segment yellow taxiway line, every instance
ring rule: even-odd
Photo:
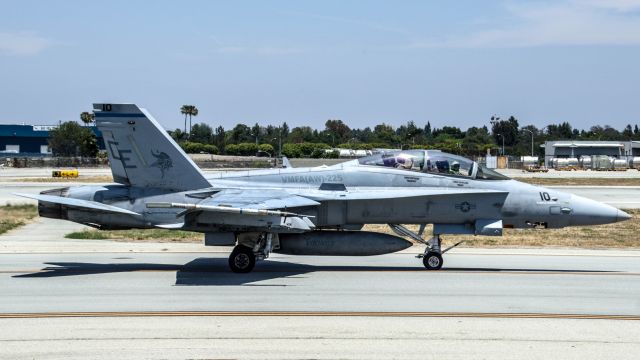
[[[490,313],[468,312],[359,312],[303,311],[141,311],[117,311],[113,312],[56,312],[34,313],[0,313],[0,319],[33,318],[63,318],[86,317],[435,317],[474,318],[515,318],[524,319],[528,318],[543,319],[576,319],[599,320],[625,320],[640,321],[640,315],[613,315],[591,314],[565,314],[543,313]]]

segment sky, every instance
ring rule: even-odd
[[[183,126],[180,105],[195,104],[201,113],[194,121],[229,128],[238,123],[268,125],[286,122],[291,126],[311,126],[322,130],[327,119],[341,119],[354,129],[384,123],[397,126],[411,120],[421,125],[470,127],[487,125],[491,116],[516,116],[522,125],[533,124],[539,127],[565,121],[580,129],[599,124],[620,128],[640,123],[640,0],[474,1],[377,1],[373,0],[271,1],[60,1],[0,0],[0,123],[50,124],[79,119],[79,112],[90,110],[92,102],[127,102],[147,108],[168,130]]]

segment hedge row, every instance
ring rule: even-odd
[[[228,155],[255,156],[257,155],[262,156],[276,156],[273,146],[269,144],[262,144],[258,145],[254,143],[242,143],[238,144],[230,144],[225,147],[225,153]]]
[[[178,143],[181,147],[186,153],[195,154],[200,153],[215,154],[219,154],[219,150],[215,145],[198,143],[194,142],[190,142],[189,141]]]

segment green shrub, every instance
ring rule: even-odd
[[[282,151],[285,156],[292,158],[322,156],[320,152],[316,151],[317,150],[323,151],[330,148],[329,145],[322,143],[315,143],[303,142],[305,143],[288,144],[284,144]]]
[[[186,141],[179,144],[183,150],[187,153],[192,154],[204,153],[211,154],[218,154],[218,149],[215,145],[205,144],[193,142]]]

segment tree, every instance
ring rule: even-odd
[[[86,125],[88,125],[95,121],[95,113],[83,112],[80,114],[80,118],[82,122]]]
[[[187,117],[189,118],[189,131],[188,133],[191,134],[191,127],[192,117],[198,115],[199,111],[196,106],[192,105],[183,105],[180,110],[181,114],[185,115],[184,128],[184,132],[187,133]]]
[[[330,119],[325,122],[325,131],[333,135],[335,141],[339,143],[346,142],[350,139],[351,131],[349,127],[339,119],[334,120]]]
[[[255,139],[255,143],[258,144],[261,136],[263,132],[262,130],[263,130],[257,122],[251,129],[251,134]]]
[[[169,135],[177,142],[178,142],[182,140],[186,140],[186,133],[185,133],[180,129],[176,129],[173,131],[168,131]]]
[[[213,144],[213,129],[208,125],[204,123],[194,124],[190,136],[190,141],[199,143],[208,144]]]
[[[500,120],[500,118],[492,117],[491,120],[492,128],[492,132],[494,140],[497,144],[512,147],[517,144],[519,132],[519,127],[518,120],[514,116],[510,116],[508,120]]]
[[[375,126],[373,131],[375,139],[379,142],[386,144],[388,146],[393,146],[399,143],[399,139],[395,132],[391,126],[384,123]]]
[[[224,127],[220,126],[218,126],[215,131],[214,140],[214,145],[216,145],[220,150],[224,151],[225,145],[225,132]]]
[[[575,136],[571,125],[567,122],[564,122],[560,124],[552,124],[547,126],[547,132],[550,137],[561,140],[566,140],[571,139]]]
[[[430,122],[428,121],[424,128],[424,134],[427,139],[430,139],[432,136],[432,128]]]
[[[237,124],[229,133],[227,141],[228,143],[239,144],[239,143],[255,141],[251,134],[251,129],[247,125],[243,124]]]
[[[70,121],[63,123],[58,127],[50,131],[49,145],[54,156],[74,156],[95,157],[98,152],[96,137],[92,130],[86,127],[82,127],[78,123]]]

